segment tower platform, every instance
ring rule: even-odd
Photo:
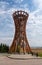
[[[8,58],[13,59],[19,60],[23,60],[34,59],[42,59],[41,57],[38,57],[35,55],[32,56],[31,54],[27,54],[23,55],[24,54],[20,55],[22,54],[10,54],[12,55],[8,56]]]

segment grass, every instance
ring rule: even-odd
[[[42,57],[42,53],[38,53],[38,56],[41,57]]]
[[[41,57],[42,57],[42,48],[32,48],[32,52],[38,53],[38,56]]]

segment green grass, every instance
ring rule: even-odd
[[[38,56],[41,57],[42,57],[42,53],[38,53]]]

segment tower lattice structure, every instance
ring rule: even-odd
[[[26,35],[26,25],[29,14],[27,12],[20,10],[21,11],[16,11],[13,13],[13,17],[15,25],[15,35],[11,46],[10,47],[9,51],[12,53],[18,52],[20,53],[24,53],[28,52],[26,53],[31,52],[31,49],[28,42]]]

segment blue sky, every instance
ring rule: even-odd
[[[14,35],[15,31],[15,27],[12,15],[15,10],[21,10],[25,11],[29,13],[29,17],[27,21],[26,32],[27,38],[31,47],[34,46],[32,47],[37,47],[35,46],[41,47],[42,45],[42,0],[0,0],[0,43],[6,43],[7,45],[11,45]]]

